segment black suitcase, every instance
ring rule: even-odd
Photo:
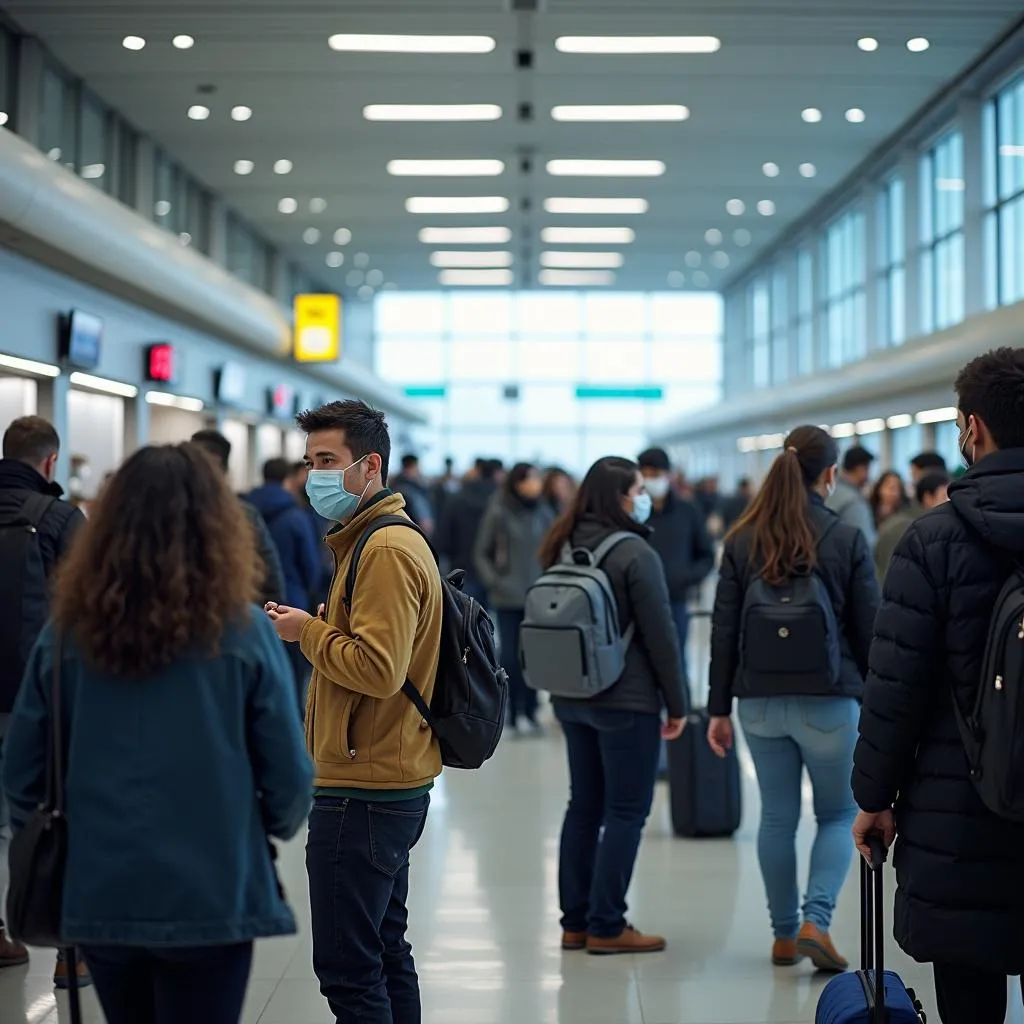
[[[720,838],[732,836],[739,827],[742,813],[740,769],[735,746],[723,760],[713,752],[707,741],[709,716],[705,707],[697,707],[691,711],[686,729],[678,740],[668,744],[668,771],[672,828],[677,836],[691,838]],[[691,619],[691,652],[696,654],[697,663],[706,667],[708,660],[707,649],[694,648],[692,632],[702,624],[706,627],[710,612],[693,612]]]

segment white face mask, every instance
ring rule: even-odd
[[[667,497],[671,486],[669,478],[664,476],[645,479],[645,488],[647,492],[654,501],[660,501]]]

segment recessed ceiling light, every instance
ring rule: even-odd
[[[762,164],[762,170],[765,176],[772,178],[779,176],[780,172],[780,168],[779,165],[770,161]]]
[[[965,181],[960,178],[944,178],[937,178],[935,182],[935,186],[938,191],[951,192],[963,192],[965,189]]]
[[[273,166],[274,173],[281,175],[285,175],[289,173],[293,170],[293,164],[291,160],[287,159],[277,159]]]
[[[126,49],[133,51],[141,51],[146,45],[146,40],[142,37],[135,35],[128,35],[123,38],[122,42],[122,46]]]
[[[334,244],[342,246],[346,245],[352,240],[352,232],[346,228],[340,228],[335,231],[333,236]]]
[[[296,200],[291,197],[283,197],[278,204],[278,210],[283,214],[293,214],[297,211],[298,205]]]
[[[462,227],[446,228],[430,227],[421,229],[418,234],[419,241],[428,244],[502,244],[511,241],[512,233],[510,228],[498,226],[492,227]]]
[[[575,159],[557,159],[548,161],[547,166],[548,173],[555,176],[620,176],[625,177],[660,176],[665,173],[665,165],[661,160]]]
[[[439,268],[502,268],[512,266],[513,256],[511,252],[505,251],[436,251],[431,254],[429,259],[432,266]]]
[[[192,48],[195,44],[195,40],[193,36],[185,34],[180,34],[173,37],[172,44],[176,49],[185,50]]]
[[[586,54],[680,54],[713,53],[719,50],[721,43],[717,37],[711,36],[562,36],[555,39],[556,50],[563,53]]]
[[[880,47],[877,39],[873,37],[863,37],[857,40],[857,45],[863,52],[874,52]]]
[[[614,285],[616,278],[615,272],[608,270],[580,270],[547,269],[539,271],[538,280],[541,285],[547,286],[580,287],[609,286]]]
[[[340,268],[344,263],[345,258],[343,253],[338,251],[331,251],[326,254],[325,261],[328,267],[335,268]]]
[[[728,254],[719,250],[711,254],[711,262],[713,266],[719,269],[726,269],[730,264],[730,258]]]
[[[361,285],[364,281],[365,276],[363,271],[359,270],[353,270],[348,272],[346,278],[346,282],[349,287],[355,287]]]
[[[59,147],[52,147],[47,153],[47,157],[52,161],[59,161],[62,156],[62,149]]]
[[[243,105],[235,105],[231,111],[231,119],[237,122],[244,122],[251,119],[253,112],[250,107]]]
[[[700,252],[693,250],[686,252],[684,259],[686,265],[692,268],[701,266],[702,261],[702,257]]]
[[[356,267],[365,268],[369,263],[370,258],[368,254],[364,252],[357,252],[353,258],[353,262]]]
[[[726,206],[726,212],[733,216],[740,216],[745,213],[746,206],[743,200],[736,198],[734,198],[727,201]]]
[[[914,37],[907,41],[906,46],[909,51],[916,53],[923,52],[929,49],[930,43],[928,39],[924,37]]]
[[[321,233],[319,229],[314,227],[308,227],[303,233],[303,241],[309,245],[315,245],[321,240]]]
[[[488,196],[442,197],[419,196],[407,198],[405,206],[408,212],[416,214],[446,213],[450,214],[503,213],[509,209],[509,200],[504,197]]]
[[[327,200],[321,197],[315,197],[309,200],[309,209],[312,214],[320,214],[326,211],[328,205]]]
[[[235,160],[234,167],[234,172],[239,175],[247,175],[252,173],[254,169],[254,165],[253,161],[246,159]]]
[[[845,113],[846,120],[851,123],[864,123],[866,116],[863,109],[854,107],[847,110]]]
[[[366,284],[375,288],[383,284],[384,280],[384,274],[378,269],[370,269],[366,275]]]
[[[571,228],[567,227],[548,227],[541,230],[541,239],[546,244],[593,244],[597,245],[612,244],[631,244],[635,238],[635,233],[632,228],[604,227]]]
[[[819,123],[822,119],[822,113],[820,109],[814,107],[804,108],[801,114],[802,119],[807,123]]]
[[[154,205],[154,212],[157,217],[165,217],[171,212],[172,204],[166,200],[158,200]]]
[[[649,207],[647,200],[640,198],[595,198],[553,197],[544,200],[544,208],[546,212],[554,214],[581,215],[637,215],[646,213]]]
[[[363,107],[363,117],[368,121],[427,122],[466,121],[492,121],[500,119],[503,112],[501,106],[494,104],[373,104]]]
[[[775,202],[769,199],[762,199],[757,204],[757,211],[760,215],[768,217],[774,215],[776,211],[776,206]]]
[[[492,52],[496,46],[494,38],[487,36],[454,35],[342,34],[334,34],[327,40],[331,49],[340,52],[409,53],[436,54],[479,54]]]
[[[703,271],[698,270],[692,275],[692,279],[695,286],[701,288],[707,288],[710,282],[709,276]]]
[[[685,275],[679,271],[671,271],[667,276],[667,281],[670,286],[675,288],[682,287],[685,283]]]
[[[688,119],[691,113],[686,106],[677,104],[654,104],[652,105],[560,105],[552,108],[551,113],[553,120],[561,122],[680,122]]]
[[[9,116],[6,111],[0,110],[0,126],[3,126],[7,124],[9,119]]]
[[[105,164],[101,163],[84,164],[80,171],[82,179],[93,180],[102,178],[106,172]]]
[[[545,251],[540,254],[540,266],[553,268],[602,269],[613,269],[621,267],[625,261],[622,253],[597,251],[591,252],[583,251],[579,252],[569,251]]]
[[[719,229],[713,228],[705,232],[705,240],[708,245],[715,246],[721,244],[723,237],[722,233]]]
[[[812,162],[806,162],[799,165],[799,173],[806,178],[814,178],[817,172],[816,167]]]
[[[492,159],[396,159],[388,162],[387,167],[388,173],[395,176],[494,176],[502,174],[505,168],[504,161]]]
[[[744,228],[740,228],[733,232],[733,240],[736,245],[740,247],[745,247],[749,245],[752,239],[750,231]]]
[[[187,115],[191,120],[202,121],[210,118],[210,109],[204,105],[198,104],[188,107]]]
[[[446,286],[506,286],[512,284],[514,277],[512,271],[507,269],[449,269],[442,270],[438,276],[439,284]]]
[[[192,235],[188,232],[180,232],[178,235],[179,242],[184,246],[190,246],[193,240]]]
[[[357,294],[358,298],[364,301],[366,301],[372,298],[374,293],[374,288],[368,284],[365,284],[358,289]]]

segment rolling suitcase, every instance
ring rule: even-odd
[[[705,707],[696,707],[691,710],[687,726],[680,738],[668,744],[668,772],[672,826],[676,836],[691,838],[720,838],[732,836],[739,827],[741,819],[741,787],[739,761],[734,747],[725,759],[719,759],[707,743],[709,716]],[[691,642],[691,651],[697,650],[697,663],[707,669],[709,654]],[[692,612],[691,625],[709,622],[710,612]]]
[[[835,977],[823,990],[817,1006],[814,1024],[926,1024],[926,1015],[913,990],[906,987],[897,973],[884,970],[883,880],[882,871],[885,860],[885,852],[880,840],[871,842],[872,862],[870,866],[860,857],[861,867],[861,970]],[[884,980],[881,990],[877,990],[876,979],[880,975]]]

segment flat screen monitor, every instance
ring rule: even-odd
[[[226,405],[238,406],[244,403],[246,388],[246,377],[244,368],[238,363],[226,363],[217,371],[216,380],[216,397],[219,402]]]
[[[99,317],[74,308],[66,318],[63,332],[61,356],[71,365],[84,370],[94,370],[99,364],[104,321]]]

